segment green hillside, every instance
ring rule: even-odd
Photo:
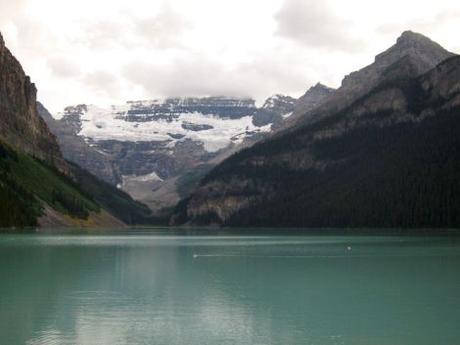
[[[45,204],[62,214],[69,216],[75,219],[87,220],[91,212],[99,213],[103,209],[125,223],[132,225],[162,223],[162,219],[152,218],[151,213],[147,206],[134,200],[126,193],[98,179],[89,173],[75,165],[69,163],[74,180],[61,173],[53,167],[26,154],[17,152],[7,145],[0,142],[0,228],[38,226],[37,220],[43,213]]]
[[[0,143],[0,205],[0,227],[20,227],[37,225],[37,218],[43,214],[43,201],[57,211],[75,218],[86,219],[92,211],[98,212],[100,208],[91,196],[79,189],[73,181],[52,167],[26,154],[17,152],[12,149],[4,143]]]

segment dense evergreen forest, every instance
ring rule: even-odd
[[[385,227],[460,227],[460,128],[459,113],[451,112],[438,117],[426,119],[418,124],[400,124],[386,128],[365,127],[350,132],[336,139],[320,141],[315,147],[315,154],[321,159],[335,159],[348,158],[344,161],[328,167],[323,170],[292,171],[286,170],[281,166],[264,169],[245,166],[245,170],[238,172],[276,188],[276,196],[231,217],[225,225],[254,226],[360,227],[380,226]]]

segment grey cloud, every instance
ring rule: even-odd
[[[100,70],[101,71],[96,71],[88,74],[83,77],[82,80],[84,84],[94,90],[94,92],[108,96],[115,97],[120,97],[120,87],[118,79],[116,78],[114,74],[109,72]]]
[[[39,57],[42,58],[50,55],[50,48],[55,49],[55,42],[57,41],[56,34],[42,26],[39,20],[25,16],[20,16],[14,21],[17,29],[17,36],[18,44],[22,50]]]
[[[310,0],[286,0],[282,7],[275,17],[278,24],[277,35],[293,40],[307,46],[331,50],[354,51],[362,45],[362,41],[350,35],[349,28],[353,23],[336,15],[328,5],[326,1]]]
[[[173,60],[168,66],[151,64],[139,62],[133,62],[125,66],[123,76],[132,83],[143,87],[148,94],[168,96],[210,96],[217,95],[240,96],[252,96],[261,99],[281,90],[297,90],[302,89],[311,82],[300,75],[294,67],[291,68],[267,57],[260,57],[249,63],[241,64],[234,68],[230,69],[218,61],[212,61],[201,56],[188,56],[187,58]]]
[[[410,25],[415,27],[419,29],[424,29],[424,31],[430,30],[431,28],[436,27],[444,26],[450,22],[455,22],[456,25],[460,19],[460,10],[449,10],[447,11],[442,11],[430,17],[420,18],[410,23]]]
[[[136,33],[145,39],[149,43],[159,48],[168,48],[181,46],[180,41],[184,33],[191,28],[191,24],[184,18],[170,7],[168,5],[164,5],[158,14],[154,17],[135,20],[135,29]]]
[[[47,60],[47,64],[51,70],[53,74],[59,77],[66,78],[75,77],[81,74],[81,71],[78,65],[77,65],[68,59],[63,57],[52,57]]]
[[[201,57],[192,59],[176,59],[166,66],[151,64],[143,62],[134,62],[127,65],[124,70],[124,77],[136,84],[141,86],[148,92],[154,94],[160,94],[170,96],[188,95],[192,96],[211,95],[222,93],[237,95],[245,94],[245,90],[236,85],[234,78],[219,63],[207,60]]]
[[[126,27],[125,23],[121,23],[117,21],[100,21],[93,23],[88,24],[84,26],[84,35],[82,35],[81,41],[93,50],[98,49],[102,50],[108,47],[113,46],[122,45],[126,45]]]
[[[436,30],[450,23],[457,24],[460,19],[460,10],[447,10],[436,13],[429,17],[418,18],[414,20],[407,22],[403,23],[397,22],[399,23],[392,22],[381,25],[377,30],[378,33],[389,36],[395,36],[408,29],[418,31],[427,34]]]
[[[141,46],[164,49],[181,46],[182,35],[192,26],[182,16],[167,5],[164,5],[158,14],[148,17],[140,17],[129,12],[121,14],[115,18],[109,20],[93,22],[88,23],[83,26],[84,34],[77,42],[85,45],[94,50],[103,50],[109,47],[113,47],[121,49],[129,49]]]

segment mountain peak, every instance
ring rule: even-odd
[[[296,100],[296,99],[293,98],[289,96],[281,94],[275,94],[268,98],[264,103],[262,107],[264,109],[271,109],[285,105],[293,106]]]
[[[396,45],[393,47],[396,48],[410,50],[427,54],[433,54],[433,53],[446,55],[451,54],[439,44],[433,41],[429,38],[419,33],[408,30],[403,32],[397,40]]]
[[[299,98],[297,102],[293,117],[294,119],[314,109],[320,105],[325,99],[335,92],[335,89],[328,87],[321,83],[317,83],[317,84],[309,88],[304,95]]]
[[[340,88],[335,91],[331,89],[328,92],[332,94],[327,98],[327,102],[321,103],[321,107],[310,109],[323,116],[335,112],[348,106],[355,100],[363,96],[382,82],[386,82],[397,79],[417,77],[427,72],[435,67],[443,61],[455,55],[427,37],[409,30],[402,33],[394,45],[389,48],[375,57],[375,61],[371,64],[357,71],[351,73],[344,78]],[[298,101],[300,105],[305,97],[322,89],[321,84],[318,84],[312,88]],[[305,114],[309,109],[299,105],[297,112]],[[301,117],[307,121],[313,121],[317,117],[314,113],[313,116]]]
[[[408,42],[419,42],[434,43],[431,39],[419,33],[411,31],[412,30],[405,30],[400,36],[397,40],[397,44]]]
[[[310,88],[307,92],[307,93],[316,92],[329,92],[333,90],[333,89],[325,85],[320,82],[318,82],[318,83]]]
[[[449,57],[454,55],[445,49],[440,45],[424,35],[409,30],[403,32],[394,45],[384,52],[376,56],[375,62],[384,65],[388,66],[408,55],[416,57],[420,62],[422,64],[420,73],[422,73],[435,66]]]
[[[410,76],[415,77],[428,71],[454,54],[446,50],[442,46],[421,34],[410,31],[405,31],[397,40],[395,44],[385,51],[376,56],[374,63],[345,77],[343,81],[337,97],[340,97],[341,104],[348,104],[354,99],[363,95],[384,79],[388,79],[386,75],[389,68],[399,62],[404,61],[410,61],[411,71],[410,75],[405,74],[406,78]],[[343,98],[348,99],[345,103]],[[393,77],[397,77],[395,73]]]

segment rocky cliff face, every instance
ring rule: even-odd
[[[297,101],[293,111],[293,115],[284,123],[284,126],[280,126],[280,128],[286,128],[294,126],[306,116],[319,107],[325,102],[334,94],[336,90],[332,88],[326,86],[320,83],[319,83],[312,87],[301,97]]]
[[[62,171],[69,171],[63,159],[54,135],[50,132],[42,118],[38,115],[37,108],[36,97],[37,91],[35,86],[24,72],[20,64],[6,47],[0,34],[0,139],[12,146],[16,147],[57,167]]]
[[[358,71],[352,73],[348,75],[343,79],[341,87],[334,92],[329,92],[325,101],[312,108],[298,107],[294,113],[293,119],[298,119],[290,125],[299,125],[313,121],[316,119],[341,110],[345,108],[383,82],[388,82],[393,78],[397,78],[418,76],[426,72],[448,58],[454,55],[432,40],[420,34],[410,31],[406,31],[398,38],[396,43],[386,51],[376,56],[374,63]],[[405,65],[405,70],[395,71],[395,64],[401,66],[399,63],[402,59],[411,63]]]
[[[45,107],[39,102],[37,108],[40,115],[44,119],[50,130],[57,138],[59,145],[67,160],[80,163],[80,166],[86,170],[98,173],[98,177],[116,186],[117,182],[117,176],[114,168],[110,160],[107,156],[85,142],[83,138],[77,135],[81,128],[80,116],[85,109],[84,106],[71,108],[70,115],[59,121],[55,120]]]
[[[410,76],[415,76],[420,75],[426,72],[453,55],[438,44],[423,35],[409,31],[405,31],[397,40],[396,44],[384,52],[376,56],[374,63],[357,72],[352,73],[344,78],[341,87],[335,97],[345,100],[348,104],[355,99],[360,97],[379,84],[383,80],[388,81],[389,77],[389,69],[396,63],[402,59],[407,58],[411,59],[413,70]],[[402,75],[394,75],[399,78]]]
[[[164,100],[136,101],[105,109],[87,105],[82,105],[66,108],[60,120],[55,120],[41,107],[42,115],[58,139],[65,157],[93,173],[97,176],[128,192],[137,199],[145,202],[159,213],[163,208],[174,206],[180,198],[186,194],[205,172],[240,147],[246,147],[266,136],[276,124],[280,123],[291,114],[296,100],[287,96],[277,95],[268,99],[261,108],[256,107],[254,100],[243,98],[219,97],[195,98],[169,98]]]
[[[456,131],[460,129],[460,60],[423,36],[408,32],[403,34],[396,45],[377,57],[375,64],[346,78],[341,89],[328,98],[327,102],[314,111],[319,116],[301,126],[234,155],[215,168],[192,195],[178,206],[173,222],[184,223],[252,226],[459,226],[460,219],[454,215],[460,205],[458,176],[460,157],[455,148],[460,144]],[[448,60],[435,67],[444,56]],[[336,104],[338,100],[345,101],[343,105]]]
[[[271,97],[266,100],[262,107],[255,112],[253,116],[253,124],[257,127],[261,127],[271,125],[273,129],[279,127],[283,123],[285,119],[289,118],[292,114],[297,103],[297,100],[289,96],[279,95],[279,94]]]

